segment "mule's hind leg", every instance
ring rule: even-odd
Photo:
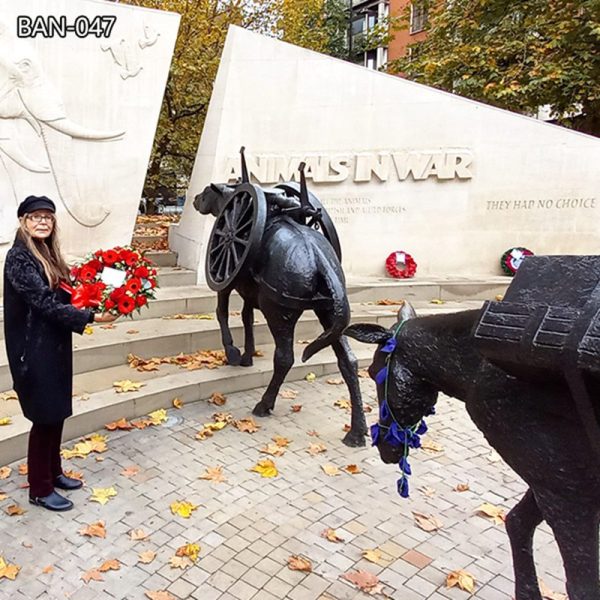
[[[274,372],[270,382],[261,400],[253,409],[253,414],[260,416],[268,416],[274,407],[277,395],[281,386],[294,362],[294,331],[296,323],[302,311],[294,311],[270,304],[261,307],[276,345],[274,356]]]
[[[240,364],[242,366],[252,366],[253,362],[253,356],[255,351],[254,334],[253,328],[254,324],[254,311],[252,305],[247,301],[245,301],[243,307],[241,314],[244,328],[244,335],[245,339],[244,344],[244,352],[241,357]]]
[[[599,565],[599,531],[600,513],[596,504],[589,501],[585,504],[556,494],[550,494],[545,491],[541,493],[536,492],[537,501],[545,519],[551,527],[557,542],[563,561],[566,577],[566,586],[569,600],[600,600]]]
[[[239,350],[234,344],[228,322],[229,312],[229,303],[230,291],[218,292],[217,299],[217,304],[216,315],[220,327],[222,340],[228,364],[235,366],[240,364],[241,354]]]
[[[543,518],[531,489],[529,489],[521,500],[508,514],[506,520],[506,528],[509,538],[512,552],[515,577],[515,588],[516,600],[542,600],[536,574],[533,556],[533,538],[535,530]]]
[[[364,412],[358,376],[358,361],[352,352],[346,336],[341,336],[338,341],[333,343],[332,347],[336,355],[339,370],[348,388],[351,402],[351,427],[342,442],[349,447],[358,447],[365,446],[365,437],[368,433],[367,425]],[[332,316],[330,312],[319,310],[315,312],[321,324],[325,330],[330,329],[332,325]]]

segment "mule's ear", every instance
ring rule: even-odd
[[[397,314],[398,323],[417,317],[416,311],[413,307],[408,301],[404,300],[404,302]]]
[[[380,344],[385,343],[393,334],[391,331],[379,325],[373,324],[364,323],[360,324],[355,324],[350,326],[344,330],[343,334],[365,343]]]

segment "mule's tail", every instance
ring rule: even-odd
[[[327,295],[331,297],[333,303],[330,314],[331,316],[331,327],[323,332],[319,337],[307,345],[302,354],[302,362],[305,362],[315,354],[339,339],[343,332],[350,322],[350,307],[346,294],[345,285],[341,269],[337,270],[329,258],[325,256],[319,251],[317,254],[320,274],[325,284]]]

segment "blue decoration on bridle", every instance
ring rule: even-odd
[[[397,480],[397,490],[400,496],[405,498],[409,498],[409,487],[408,476],[412,474],[411,466],[408,460],[409,449],[422,447],[420,436],[426,433],[427,426],[423,418],[413,426],[402,427],[393,414],[388,404],[388,389],[389,371],[392,355],[397,346],[397,336],[406,321],[402,320],[398,325],[391,336],[382,347],[380,351],[386,354],[385,365],[375,376],[376,383],[384,386],[384,396],[380,406],[378,423],[372,425],[370,429],[373,446],[377,446],[384,435],[384,441],[392,446],[403,448],[404,451],[398,462],[402,476]],[[389,421],[393,422],[389,425],[383,425],[381,421]],[[435,411],[433,407],[428,414],[434,414]]]

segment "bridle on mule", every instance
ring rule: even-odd
[[[411,466],[408,461],[409,448],[419,448],[421,444],[420,436],[426,433],[428,427],[423,419],[410,427],[402,427],[388,404],[388,387],[391,358],[397,346],[397,336],[407,320],[403,320],[396,327],[391,335],[379,351],[386,354],[385,365],[375,376],[376,383],[384,386],[383,400],[380,405],[378,422],[370,427],[373,446],[377,446],[381,440],[382,431],[384,435],[384,441],[394,447],[404,448],[398,464],[401,471],[401,476],[397,481],[397,490],[400,496],[405,498],[409,497],[409,487],[408,476],[412,474]],[[432,408],[428,414],[434,414],[436,409]],[[392,421],[389,425],[382,423],[382,421]]]

